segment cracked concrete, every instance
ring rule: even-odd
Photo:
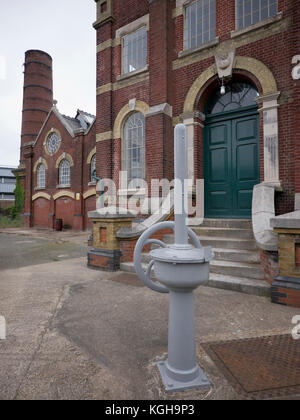
[[[0,400],[77,399],[102,399],[106,400],[123,399],[240,399],[236,393],[201,347],[201,343],[213,341],[273,334],[290,333],[292,326],[291,321],[293,316],[298,314],[299,310],[271,304],[267,298],[246,295],[217,289],[201,288],[196,292],[196,332],[197,358],[212,382],[212,388],[181,393],[167,394],[164,390],[155,364],[166,357],[167,348],[168,296],[155,293],[141,285],[137,277],[121,273],[114,274],[88,270],[85,257],[0,270],[0,315],[5,316],[7,323],[7,339],[0,341]]]

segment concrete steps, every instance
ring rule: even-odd
[[[211,236],[201,236],[200,234],[199,238],[203,246],[212,246],[213,248],[224,249],[239,249],[243,250],[256,251],[257,249],[255,240],[236,238],[227,237]],[[164,240],[168,245],[174,243],[174,239],[173,235],[165,235]],[[229,231],[228,234],[229,236]]]
[[[240,292],[253,295],[262,296],[270,296],[270,288],[268,284],[264,281],[237,277],[225,275],[216,274],[211,272],[210,275],[209,281],[206,286],[211,287]],[[135,273],[135,268],[133,263],[121,263],[121,270],[125,272]],[[147,264],[142,264],[145,272],[147,268]],[[153,268],[152,271],[153,274]]]
[[[210,278],[207,286],[232,290],[255,295],[269,295],[270,287],[264,280],[264,272],[260,264],[260,254],[253,236],[251,220],[231,219],[205,219],[201,226],[190,227],[195,231],[203,246],[212,246],[216,255],[210,266]],[[134,263],[126,263],[121,265],[121,270],[129,272],[135,272]],[[174,235],[164,235],[164,242],[171,245],[174,241]],[[146,268],[150,260],[149,254],[143,254],[142,261]]]

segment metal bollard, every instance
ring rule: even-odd
[[[141,280],[150,288],[161,293],[170,293],[168,352],[168,358],[166,362],[159,362],[158,366],[162,380],[167,391],[178,391],[201,387],[210,385],[209,380],[196,362],[195,347],[194,302],[194,291],[197,287],[206,283],[209,278],[209,264],[214,256],[211,246],[203,248],[197,236],[186,224],[186,218],[185,201],[187,197],[187,192],[184,187],[184,181],[188,178],[187,163],[187,151],[186,128],[183,124],[179,124],[175,128],[175,222],[164,222],[153,226],[143,233],[136,245],[134,256],[136,271]],[[149,238],[160,229],[172,228],[175,234],[175,244],[168,246],[161,241]],[[151,260],[145,273],[142,267],[141,260],[142,251],[145,245],[155,243],[163,248],[150,251]],[[152,267],[154,267],[155,276],[159,283],[153,282],[150,277]],[[188,241],[189,237],[194,246],[190,245]]]

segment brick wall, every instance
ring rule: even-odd
[[[183,66],[178,66],[178,55],[183,49],[183,33],[184,21],[182,15],[172,17],[177,2],[161,0],[152,2],[136,0],[131,0],[130,4],[115,0],[113,4],[113,13],[115,20],[102,25],[97,31],[97,40],[99,44],[114,38],[117,29],[149,13],[150,17],[150,28],[148,36],[148,47],[149,77],[142,81],[118,87],[117,77],[121,74],[121,46],[110,47],[98,53],[98,88],[107,83],[117,84],[112,90],[98,95],[97,122],[96,133],[113,131],[114,121],[120,110],[133,98],[146,102],[150,107],[167,101],[173,108],[173,117],[178,118],[183,112],[184,102],[190,88],[199,75],[214,63],[214,51],[207,49],[197,54],[199,59],[194,59]],[[279,128],[280,177],[284,190],[276,195],[276,213],[282,214],[293,210],[295,187],[300,190],[299,171],[295,166],[295,139],[299,137],[299,99],[299,82],[293,83],[291,76],[291,57],[298,52],[299,40],[299,9],[292,0],[279,0],[277,9],[284,13],[280,21],[237,38],[236,54],[240,56],[252,57],[264,63],[274,75],[280,92]],[[146,119],[146,177],[148,182],[152,177],[172,177],[173,158],[172,149],[172,123],[164,116],[160,115]],[[115,145],[113,138],[99,144],[99,168],[105,176],[111,174],[116,178],[121,166],[120,151],[120,139]],[[216,34],[220,39],[220,43],[232,42],[231,31],[235,30],[235,2],[217,0],[217,23]],[[195,127],[195,172],[198,177],[203,177],[202,130]],[[215,76],[208,82],[203,91],[199,92],[198,103],[195,110],[203,111],[207,98],[219,84]],[[256,84],[258,91],[263,94],[260,84],[253,74],[235,68],[234,75],[235,80],[249,80]],[[263,125],[261,117],[260,133],[261,151],[260,155],[261,182],[264,178],[263,137]],[[108,73],[113,62],[112,75]],[[296,155],[296,163],[300,160]]]

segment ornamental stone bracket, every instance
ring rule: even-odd
[[[228,50],[223,49],[221,47],[217,49],[217,52],[215,56],[215,60],[219,79],[231,79],[234,66],[236,53],[236,49],[234,47],[230,47]]]

